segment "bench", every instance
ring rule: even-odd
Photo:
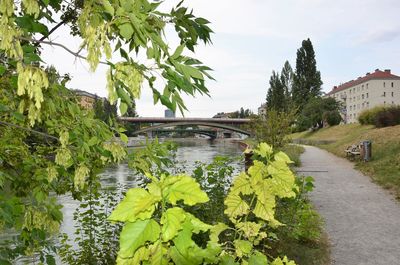
[[[349,146],[344,150],[346,154],[346,158],[347,157],[351,159],[355,159],[356,157],[361,155],[361,150],[362,150],[361,146],[361,142],[359,145],[353,145]]]

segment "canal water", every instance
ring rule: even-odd
[[[211,163],[216,156],[227,156],[233,158],[238,158],[232,165],[237,173],[244,170],[244,164],[242,159],[240,159],[242,152],[239,143],[233,141],[221,140],[216,140],[212,141],[205,139],[186,139],[188,140],[179,139],[178,143],[178,148],[176,156],[177,167],[185,168],[185,172],[191,173],[195,167],[197,161],[204,163]],[[138,177],[136,173],[130,169],[129,169],[127,164],[122,163],[116,166],[108,168],[101,174],[101,182],[103,187],[115,187],[122,186],[128,189],[138,185]],[[63,207],[62,209],[64,217],[64,220],[61,226],[61,232],[67,234],[71,239],[74,238],[75,224],[74,217],[74,212],[79,206],[80,202],[72,199],[72,197],[68,195],[59,196],[58,200]],[[18,260],[18,264],[26,264],[31,262],[32,258]],[[1,235],[0,238],[5,238],[11,235]],[[59,260],[57,257],[57,264],[59,264]]]

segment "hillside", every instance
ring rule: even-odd
[[[372,178],[372,180],[386,189],[389,189],[400,200],[400,125],[391,127],[381,128],[375,128],[372,126],[365,126],[357,124],[351,124],[349,125],[342,125],[321,129],[315,132],[305,132],[293,134],[291,136],[293,140],[297,140],[301,139],[309,144],[313,144],[329,151],[340,157],[345,157],[344,151],[347,146],[358,143],[363,140],[372,140],[372,158],[370,162],[366,162],[355,161],[355,167]]]

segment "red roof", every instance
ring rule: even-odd
[[[390,70],[386,70],[382,71],[376,68],[375,72],[371,73],[367,73],[364,77],[359,77],[358,79],[349,81],[345,83],[338,86],[336,86],[327,94],[329,95],[346,89],[360,84],[373,79],[400,79],[400,77],[392,74]]]

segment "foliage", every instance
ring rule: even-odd
[[[210,200],[204,204],[200,204],[187,210],[196,216],[201,216],[202,220],[208,223],[213,223],[222,222],[227,219],[223,215],[224,207],[224,199],[232,182],[232,177],[234,172],[234,168],[232,165],[234,159],[226,157],[217,156],[212,163],[208,164],[197,162],[192,174],[194,179],[200,184],[202,190],[207,193]]]
[[[212,118],[219,118],[223,116],[225,116],[229,118],[249,118],[255,115],[253,113],[250,109],[245,109],[242,107],[241,106],[240,110],[234,112],[228,113],[220,112],[213,116],[215,117]]]
[[[259,116],[253,119],[248,129],[254,134],[257,141],[260,142],[266,142],[270,143],[273,147],[281,147],[285,145],[289,140],[287,136],[291,133],[291,126],[295,119],[295,112],[294,110],[287,112],[279,112],[275,110],[269,110],[265,116]]]
[[[248,173],[242,172],[234,180],[224,203],[226,207],[224,212],[231,222],[227,223],[207,224],[186,211],[182,207],[194,206],[209,201],[207,194],[201,190],[200,186],[192,177],[185,175],[173,175],[161,174],[159,178],[147,173],[151,182],[144,188],[135,188],[128,190],[126,197],[110,215],[109,220],[118,221],[125,223],[120,236],[120,248],[118,255],[117,264],[137,264],[141,262],[148,263],[167,264],[171,262],[178,264],[267,264],[267,258],[261,251],[257,250],[258,246],[263,250],[264,246],[261,242],[268,237],[267,230],[271,227],[277,227],[282,224],[275,218],[275,206],[277,198],[287,198],[294,197],[297,189],[295,178],[288,165],[290,159],[282,152],[274,153],[271,147],[262,142],[254,151],[256,155],[254,165],[250,167]],[[192,237],[200,233],[209,233],[209,240],[200,245]],[[286,258],[273,260],[272,264],[295,264]],[[221,243],[219,237],[222,232],[228,240]]]
[[[302,131],[311,128],[322,128],[324,124],[324,113],[329,112],[338,112],[340,107],[340,103],[333,98],[323,98],[317,97],[311,99],[304,107],[297,120],[297,130]]]
[[[59,225],[63,219],[59,204],[53,196],[70,192],[74,198],[81,199],[88,191],[89,184],[96,190],[98,182],[97,172],[107,164],[122,161],[126,156],[126,150],[113,138],[118,135],[123,141],[128,140],[122,128],[111,128],[103,122],[95,119],[93,112],[80,109],[73,96],[65,86],[67,80],[50,69],[46,69],[41,54],[44,45],[53,45],[65,49],[73,55],[87,61],[93,72],[101,62],[109,67],[107,77],[108,99],[111,104],[119,103],[120,111],[123,115],[135,99],[139,98],[143,82],[147,82],[153,93],[155,104],[159,102],[171,109],[186,110],[181,94],[209,94],[205,84],[210,69],[198,60],[185,55],[188,51],[192,51],[199,42],[210,43],[211,30],[206,19],[194,16],[192,11],[182,6],[182,1],[168,13],[160,11],[161,2],[142,0],[132,2],[111,0],[99,1],[28,0],[18,1],[4,0],[0,6],[0,52],[1,56],[0,73],[0,114],[1,118],[0,137],[0,228],[16,230],[16,242],[10,242],[1,252],[1,260],[12,260],[20,255],[30,255],[42,250],[40,259],[51,263],[52,250],[48,244],[48,238],[58,232]],[[62,24],[70,27],[72,34],[83,41],[78,52],[73,52],[65,45],[48,39]],[[176,47],[170,47],[167,43],[166,27],[174,28],[180,42]],[[122,57],[121,61],[111,61],[114,51]],[[161,88],[155,86],[159,83],[167,84]],[[144,58],[146,54],[147,58],[142,62],[137,58]],[[155,82],[160,78],[166,82]],[[86,53],[87,57],[82,56],[81,52]],[[107,61],[100,61],[105,56]]]
[[[74,245],[71,245],[67,234],[63,234],[61,238],[61,245],[59,249],[59,254],[63,262],[67,264],[115,264],[119,244],[119,234],[122,228],[121,224],[113,224],[106,220],[111,211],[122,198],[122,187],[119,187],[115,190],[102,190],[101,193],[90,193],[84,198],[84,202],[74,211],[75,232]]]
[[[95,118],[101,120],[107,124],[111,125],[111,126],[116,122],[117,116],[117,109],[116,105],[111,105],[109,101],[106,99],[100,98],[96,96],[95,99],[93,106],[93,110],[95,114]]]
[[[96,171],[107,163],[120,161],[125,155],[125,150],[118,144],[113,141],[113,135],[120,132],[117,128],[112,130],[101,121],[94,119],[93,113],[81,109],[75,101],[73,94],[60,83],[60,78],[51,68],[46,72],[49,77],[49,89],[44,90],[42,96],[47,99],[41,103],[41,112],[36,115],[35,127],[31,127],[32,121],[29,117],[29,113],[21,110],[21,105],[29,104],[29,100],[25,99],[21,101],[17,94],[17,76],[13,74],[12,68],[1,78],[0,95],[1,117],[2,125],[0,129],[0,157],[1,187],[0,197],[2,202],[0,212],[3,229],[14,229],[17,234],[16,241],[8,245],[3,253],[11,253],[15,258],[19,255],[32,255],[35,251],[47,248],[48,238],[58,232],[58,228],[63,218],[60,208],[62,207],[51,194],[59,195],[71,192],[73,197],[79,199],[85,194],[89,183],[96,183],[97,179]]]
[[[303,40],[302,45],[297,51],[296,66],[292,93],[292,97],[293,101],[298,108],[299,112],[301,112],[310,99],[320,96],[321,92],[321,87],[323,83],[321,80],[320,72],[317,69],[314,49],[311,40],[307,39],[308,40]]]
[[[281,74],[281,82],[284,88],[285,100],[286,111],[287,110],[291,109],[294,107],[292,103],[292,93],[294,78],[294,73],[292,68],[289,62],[287,61],[286,61],[282,69]]]
[[[268,109],[272,109],[278,111],[285,111],[287,108],[285,97],[285,89],[284,85],[281,80],[281,77],[278,72],[273,71],[269,83],[270,87],[269,87],[266,100]]]
[[[378,106],[371,109],[366,110],[360,113],[358,120],[361,124],[366,125],[366,124],[373,125],[374,125],[379,128],[390,126],[394,126],[400,124],[400,106],[391,106],[387,107],[383,106]]]
[[[323,120],[326,121],[329,126],[334,126],[340,124],[340,123],[342,120],[342,118],[338,110],[330,110],[332,111],[327,111],[323,113]]]

